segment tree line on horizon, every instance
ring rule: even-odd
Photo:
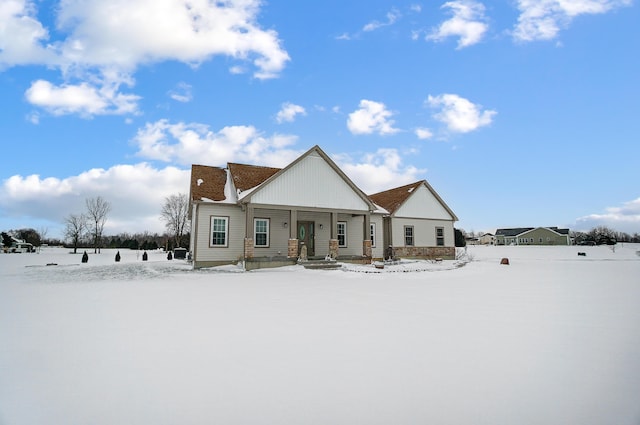
[[[64,219],[64,240],[46,237],[48,232],[46,228],[38,230],[28,228],[9,230],[1,232],[2,241],[4,246],[11,246],[12,241],[11,237],[22,240],[36,247],[44,245],[72,247],[75,254],[78,248],[92,248],[96,254],[103,248],[115,248],[152,250],[162,248],[169,250],[179,247],[185,247],[189,245],[190,233],[188,215],[188,196],[182,193],[166,197],[161,209],[160,218],[164,222],[167,232],[163,234],[145,232],[132,234],[126,233],[109,236],[104,235],[104,228],[111,210],[111,204],[101,197],[89,198],[85,200],[86,211],[81,213],[71,213]]]

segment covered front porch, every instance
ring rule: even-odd
[[[295,264],[299,261],[325,259],[354,262],[370,263],[372,258],[372,229],[371,212],[344,210],[332,210],[320,208],[312,208],[296,209],[267,206],[246,205],[245,215],[246,219],[244,246],[244,260],[246,269],[251,269]]]

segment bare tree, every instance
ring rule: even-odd
[[[91,225],[90,229],[94,245],[94,253],[99,252],[101,237],[102,239],[102,234],[107,218],[107,216],[111,209],[111,205],[101,197],[99,196],[96,198],[91,198],[86,200],[87,214]]]
[[[174,237],[177,248],[181,245],[181,241],[183,237],[189,230],[188,212],[189,204],[188,195],[183,193],[178,193],[170,196],[166,198],[161,211],[161,218],[165,223],[167,231]]]
[[[49,230],[47,227],[43,226],[37,230],[41,240],[41,243],[45,243]]]
[[[77,251],[77,248],[87,229],[87,217],[82,214],[79,215],[71,214],[65,218],[65,231],[64,236],[72,242],[74,250],[74,255]]]

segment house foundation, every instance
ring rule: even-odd
[[[455,258],[455,247],[393,247],[393,257],[398,258],[406,258],[429,259],[441,258],[450,260]]]

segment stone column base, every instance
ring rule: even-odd
[[[288,248],[287,257],[290,258],[297,258],[298,256],[298,239],[289,239],[288,242]]]
[[[329,254],[330,258],[335,259],[338,257],[339,248],[337,239],[330,239],[329,242]]]
[[[244,241],[244,255],[245,259],[252,259],[254,256],[254,247],[253,238],[245,238]]]
[[[372,256],[372,251],[371,240],[364,240],[363,243],[363,256],[367,258],[371,258]]]

